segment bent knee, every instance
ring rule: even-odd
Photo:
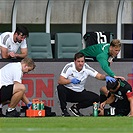
[[[106,87],[107,86],[104,86],[100,88],[100,94],[103,94],[107,96],[109,92]]]
[[[104,86],[100,88],[100,91],[104,92],[106,88],[105,86]]]
[[[62,90],[63,87],[64,86],[59,84],[57,87],[58,92],[59,91]]]
[[[26,88],[24,84],[14,84],[14,89],[13,87],[14,92],[16,92],[20,91],[25,92],[26,90]]]

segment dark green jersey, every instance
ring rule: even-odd
[[[110,76],[114,77],[115,75],[113,71],[111,70],[110,66],[110,62],[108,60],[110,56],[109,54],[109,50],[110,44],[108,43],[104,44],[106,43],[102,44],[97,44],[89,46],[86,48],[82,50],[79,51],[81,52],[86,56],[95,57],[100,64],[101,68]]]

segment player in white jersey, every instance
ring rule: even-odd
[[[66,105],[67,107],[67,102],[76,103],[78,104],[75,104],[71,107],[69,109],[75,116],[79,116],[83,115],[79,112],[79,109],[84,108],[86,108],[93,105],[93,102],[99,102],[99,95],[98,95],[95,93],[90,91],[86,91],[84,87],[85,84],[88,76],[91,76],[96,78],[100,80],[104,80],[109,81],[108,80],[112,82],[116,80],[115,79],[109,76],[102,75],[85,63],[85,57],[83,53],[76,53],[74,58],[74,62],[68,63],[63,69],[60,75],[58,82],[59,85],[57,86],[58,96],[60,101],[61,109],[63,113],[62,115],[65,116],[70,116],[70,115],[67,111]]]
[[[28,99],[25,94],[26,88],[24,84],[22,84],[22,78],[23,74],[27,73],[35,68],[35,65],[32,59],[26,57],[20,62],[10,63],[6,65],[0,69],[0,78],[1,76],[0,85],[0,104],[4,105],[10,103],[10,104],[6,112],[6,116],[9,117],[15,117],[19,116],[19,114],[16,110],[15,108],[21,99],[27,106],[30,106],[32,104]]]
[[[18,26],[20,27],[17,27],[15,32],[5,32],[0,35],[0,58],[23,58],[27,56],[28,52],[26,40],[26,36],[27,38],[29,34],[29,32],[27,28],[23,26]],[[20,47],[20,53],[17,52]]]

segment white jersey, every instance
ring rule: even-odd
[[[89,66],[89,65],[85,63],[82,70],[79,72],[75,69],[75,63],[73,62],[69,63],[63,68],[63,69],[61,73],[61,77],[62,76],[66,78],[72,80],[70,79],[76,78],[80,80],[81,80],[80,84],[74,84],[72,83],[64,85],[66,87],[74,91],[79,92],[80,92],[84,90],[84,85],[85,87],[86,80],[88,76],[97,77],[95,76],[99,73],[98,72]]]
[[[16,81],[20,83],[22,83],[22,75],[23,77],[22,67],[20,62],[16,62],[18,63],[10,63],[6,65],[2,68],[0,70],[0,89],[1,87],[1,86],[5,85],[6,86],[12,84],[14,84],[14,81]]]
[[[14,32],[4,32],[6,33],[2,33],[0,36],[0,46],[1,46],[8,49],[8,52],[12,52],[16,53],[18,51],[19,47],[22,48],[27,48],[27,46],[26,39],[24,39],[21,43],[17,42],[15,43],[13,39],[13,36]],[[1,57],[1,52],[0,54],[0,59]]]

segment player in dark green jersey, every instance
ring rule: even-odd
[[[99,115],[111,116],[111,115],[115,116],[116,115],[127,116],[129,113],[129,116],[133,116],[133,93],[131,85],[126,81],[124,80],[118,79],[114,82],[112,82],[108,81],[106,87],[107,88],[103,87],[99,90],[102,92],[103,92],[102,97],[100,94],[100,110],[99,108],[100,112]],[[108,104],[110,105],[110,108],[105,108],[105,105]]]
[[[114,58],[116,57],[121,49],[121,44],[120,40],[116,39],[115,39],[110,43],[96,44],[89,46],[86,48],[82,50],[79,51],[85,55],[85,57],[95,57],[98,62],[99,62],[102,69],[110,76],[115,78],[119,78],[124,79],[124,77],[118,76],[116,76],[114,72],[111,70],[110,65],[113,59]]]

